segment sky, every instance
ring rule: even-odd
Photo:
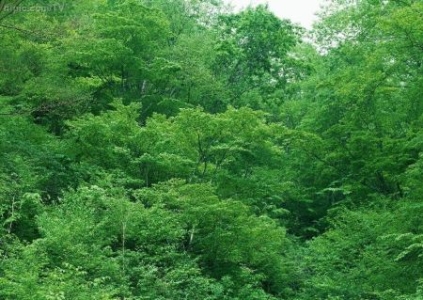
[[[232,5],[237,9],[241,9],[246,7],[250,4],[254,6],[255,5],[268,3],[271,11],[276,15],[281,18],[289,19],[295,23],[298,23],[307,29],[311,29],[312,24],[317,18],[314,14],[318,11],[320,7],[326,0],[224,0],[224,2]]]

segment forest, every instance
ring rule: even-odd
[[[236,12],[219,0],[78,0],[59,2],[55,0],[0,0],[0,300],[119,300],[317,300],[422,300],[423,294],[423,2],[419,0],[328,0],[312,29],[307,30],[289,20],[277,18],[265,4]]]

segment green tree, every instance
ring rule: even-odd
[[[283,101],[284,93],[288,83],[294,80],[296,71],[293,67],[293,59],[288,55],[294,46],[299,43],[300,29],[287,20],[281,20],[271,13],[265,5],[260,5],[255,8],[248,8],[240,13],[221,16],[219,25],[220,41],[217,45],[218,54],[214,63],[214,67],[216,74],[223,79],[232,94],[228,102],[236,107],[247,106],[257,109],[271,109],[274,101]]]

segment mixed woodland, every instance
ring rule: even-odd
[[[307,30],[294,22],[276,17],[265,4],[236,12],[219,0],[76,0],[60,3],[55,0],[0,0],[0,300],[61,300],[65,299],[132,300],[317,300],[423,300],[423,2],[419,0],[332,0],[325,3],[313,28]]]

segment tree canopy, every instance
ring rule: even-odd
[[[0,1],[0,299],[86,299],[311,300],[320,299],[417,300],[423,298],[423,201],[423,3],[418,0],[332,0],[322,9],[319,20],[309,32],[288,20],[277,18],[265,4],[235,12],[218,0],[126,0],[57,2],[32,0]]]

